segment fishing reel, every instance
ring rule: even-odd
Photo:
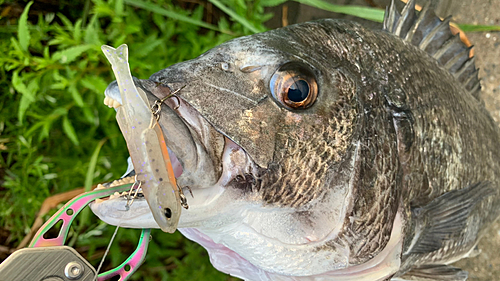
[[[68,202],[51,217],[38,231],[27,248],[20,249],[12,254],[0,264],[0,281],[7,281],[102,281],[112,279],[122,281],[128,280],[132,274],[136,272],[138,268],[144,261],[150,239],[150,229],[143,229],[136,249],[124,262],[114,269],[99,274],[95,268],[73,248],[64,245],[71,224],[79,213],[94,200],[106,197],[118,192],[128,191],[132,184],[126,184],[104,189],[98,189],[79,195]],[[62,222],[58,237],[48,239],[43,236],[59,222]]]

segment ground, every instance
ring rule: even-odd
[[[487,108],[496,122],[500,125],[500,32],[481,32],[468,34],[469,39],[475,47],[476,60],[476,65],[480,70],[479,76],[482,78],[481,82],[483,89],[482,96],[485,102]],[[479,280],[483,281],[492,280],[490,281],[500,280],[500,221],[497,221],[492,227],[485,237],[479,243],[480,254],[476,257],[459,261],[455,265],[469,271],[469,280],[474,281]],[[500,25],[500,0],[473,0],[471,1],[453,1],[452,10],[455,20],[460,23],[468,23],[490,25]]]

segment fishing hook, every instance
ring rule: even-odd
[[[182,207],[186,209],[190,208],[189,207],[187,203],[187,199],[183,192],[182,188],[179,187],[179,185],[177,185],[179,192],[180,202]],[[192,194],[191,190],[188,186],[188,188],[191,193],[192,196]]]
[[[173,97],[177,99],[177,103],[178,105],[174,108],[172,109],[176,110],[179,108],[180,104],[180,100],[177,94],[180,91],[187,86],[185,85],[184,85],[170,94],[161,99],[156,100],[154,104],[152,105],[151,110],[152,114],[155,116],[157,121],[159,120],[161,108],[162,103],[169,98]]]
[[[130,207],[134,201],[137,196],[137,195],[142,184],[142,182],[138,180],[137,179],[137,173],[134,178],[134,182],[131,187],[128,193],[127,197],[126,210],[128,211]],[[134,195],[131,197],[132,192],[134,188],[138,183],[138,186],[136,187]]]

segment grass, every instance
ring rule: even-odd
[[[3,91],[0,97],[0,238],[6,248],[15,248],[27,233],[44,199],[51,195],[79,187],[90,189],[93,184],[119,178],[126,168],[127,149],[115,120],[115,112],[103,105],[104,91],[108,83],[114,80],[111,68],[99,48],[104,44],[115,46],[125,43],[129,45],[131,70],[134,75],[143,78],[171,64],[193,58],[213,47],[232,38],[264,30],[263,22],[269,18],[257,2],[251,8],[254,13],[250,13],[246,2],[238,1],[215,2],[239,17],[235,22],[218,10],[212,16],[212,22],[207,21],[207,2],[202,5],[192,5],[187,2],[179,2],[175,5],[169,1],[116,0],[112,1],[94,0],[87,6],[83,0],[78,8],[82,13],[48,12],[31,2],[22,4],[23,11],[18,18],[0,18],[0,84]],[[146,263],[132,279],[139,280],[217,280],[232,279],[212,268],[204,248],[185,239],[178,233],[171,235],[155,230]],[[76,220],[68,240],[96,266],[100,259],[114,229],[103,224],[87,211]],[[132,252],[141,232],[121,229],[111,248],[106,266],[117,266]],[[8,7],[16,4],[6,3]]]
[[[256,1],[234,0],[216,0],[200,1],[197,5],[190,1],[148,0],[109,0],[55,1],[51,10],[37,3],[0,0],[0,87],[2,91],[0,98],[0,241],[4,241],[0,248],[0,261],[9,253],[2,248],[15,248],[28,232],[44,199],[51,195],[81,187],[88,189],[94,184],[118,178],[125,170],[128,153],[122,136],[116,123],[114,111],[103,105],[104,89],[114,79],[111,68],[99,49],[104,43],[115,47],[126,42],[129,46],[131,71],[134,76],[144,78],[174,63],[190,59],[229,39],[266,30],[264,23],[273,16],[265,13],[264,7],[282,4],[283,0]],[[154,231],[146,262],[134,276],[133,280],[229,280],[234,279],[215,270],[209,263],[207,254],[202,247],[185,239],[178,233],[170,234]],[[87,257],[93,264],[97,266],[114,229],[99,221],[87,210],[76,222],[70,234],[70,244]],[[119,265],[132,251],[139,238],[140,231],[120,229],[108,256],[107,267]],[[355,15],[377,21],[381,20],[381,9],[338,6],[315,0],[298,0],[298,2],[328,10]],[[497,27],[467,25],[468,30],[492,30]],[[20,15],[10,16],[18,7]]]

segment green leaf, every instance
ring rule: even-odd
[[[72,125],[67,116],[64,116],[63,121],[63,130],[66,135],[67,135],[74,145],[79,145],[79,141],[73,126]]]
[[[60,51],[54,53],[52,57],[52,59],[56,61],[58,60],[62,63],[64,64],[69,63],[73,61],[83,53],[93,47],[92,45],[79,45],[81,46],[76,46]]]
[[[209,0],[209,2],[210,2],[220,9],[225,13],[238,22],[247,28],[254,33],[257,33],[265,31],[265,29],[261,27],[259,28],[256,27],[246,19],[243,17],[239,15],[234,11],[227,7],[218,0]]]
[[[62,116],[66,115],[68,111],[69,110],[65,107],[59,107],[55,109],[54,109],[50,115],[49,114],[49,118],[52,120],[55,120]]]
[[[115,3],[115,12],[116,16],[120,17],[124,15],[124,5],[123,0],[116,0]],[[121,19],[120,20],[121,22]]]
[[[12,77],[12,84],[15,90],[20,93],[27,97],[29,100],[34,101],[35,99],[35,95],[31,92],[28,89],[21,78],[19,76],[19,71],[14,71]]]
[[[27,86],[27,90],[30,96],[31,95],[35,100],[36,94],[40,88],[40,76],[36,76],[33,78],[30,77],[28,80],[30,81]]]
[[[99,154],[101,149],[103,145],[107,140],[107,138],[100,140],[96,147],[92,155],[90,160],[88,169],[86,174],[84,188],[85,186],[85,191],[90,191],[92,186],[94,173],[96,167]]]
[[[73,37],[76,40],[74,41],[80,42],[81,36],[81,30],[82,20],[80,19],[78,19],[75,24],[74,26]]]
[[[48,121],[44,121],[43,124],[42,130],[38,136],[38,141],[41,141],[47,138],[49,135],[52,123],[51,120],[46,120]]]
[[[288,1],[289,0],[265,0],[267,1],[262,1],[261,4],[263,7],[272,7],[277,6],[284,3]]]
[[[28,14],[30,6],[33,4],[33,0],[26,5],[26,6],[19,19],[18,32],[18,38],[21,48],[23,51],[27,51],[28,49],[30,39],[30,35],[28,27]]]
[[[77,106],[82,107],[84,106],[84,103],[82,98],[78,90],[75,85],[76,84],[72,84],[69,88],[69,90]]]
[[[14,88],[17,92],[21,93],[22,96],[19,104],[18,113],[18,120],[21,125],[26,111],[30,105],[35,101],[36,92],[38,91],[39,87],[38,83],[40,79],[32,79],[27,87],[21,77],[19,77],[19,72],[14,70],[12,77],[12,84]]]
[[[103,96],[104,92],[104,91],[108,85],[108,83],[101,77],[88,75],[84,77],[79,81],[82,86],[91,90],[95,93],[99,95],[99,97]]]
[[[42,126],[43,126],[43,124],[47,121],[43,120],[45,121],[40,121],[36,123],[32,126],[26,131],[25,136],[31,136],[36,130]]]
[[[98,19],[96,15],[94,15],[91,19],[85,31],[84,42],[88,44],[98,45],[102,45],[99,39],[99,35],[100,31],[102,33],[99,29],[96,28],[97,20]]]
[[[10,37],[11,41],[11,45],[13,48],[14,49],[10,51],[14,54],[15,52],[15,56],[17,56],[22,57],[23,52],[19,43],[18,42],[14,37]]]
[[[83,112],[83,116],[88,123],[91,124],[92,124],[97,127],[98,125],[99,127],[99,117],[94,115],[93,111],[88,107],[84,107],[82,108]]]
[[[294,0],[297,2],[324,10],[333,12],[338,13],[350,15],[369,20],[377,22],[383,22],[385,10],[381,9],[362,6],[346,5],[337,5],[328,3],[322,0]]]
[[[500,31],[500,26],[496,25],[480,25],[462,24],[458,24],[459,28],[463,31],[466,32],[483,32],[496,31]]]
[[[209,29],[224,33],[228,33],[227,32],[219,30],[217,26],[198,20],[176,13],[177,12],[167,10],[158,5],[151,3],[146,2],[139,0],[125,0],[124,2],[132,6],[144,9],[145,10],[181,21]]]
[[[221,18],[218,23],[219,28],[222,30],[230,30],[230,25],[226,18],[222,17]]]
[[[18,120],[21,125],[23,122],[23,120],[26,110],[29,108],[30,104],[34,102],[35,101],[31,99],[26,95],[22,95],[19,105],[18,114]]]
[[[74,28],[72,23],[64,14],[60,13],[57,14],[57,15],[63,23],[67,29],[67,30],[72,31],[73,31]]]
[[[157,38],[157,34],[154,34],[144,39],[142,43],[136,44],[136,50],[140,50],[140,52],[137,52],[132,55],[134,55],[138,58],[143,58],[148,56],[152,52],[159,46],[160,46],[165,43],[164,42],[163,40]]]

